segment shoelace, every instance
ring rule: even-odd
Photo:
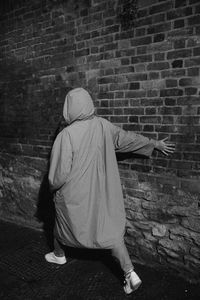
[[[131,273],[133,270],[132,268],[131,270],[126,273],[125,272],[124,284],[128,284],[128,280],[130,279]]]

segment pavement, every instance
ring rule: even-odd
[[[0,220],[0,299],[3,300],[91,300],[120,300],[124,299],[145,300],[200,300],[200,285],[189,283],[178,277],[171,271],[164,269],[155,269],[142,265],[135,265],[136,270],[143,282],[140,288],[129,296],[125,295],[123,288],[123,280],[121,271],[116,263],[112,258],[108,251],[96,250],[67,249],[68,262],[65,265],[59,266],[47,263],[44,259],[44,254],[50,251],[49,241],[44,231],[39,231]]]

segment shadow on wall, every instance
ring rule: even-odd
[[[55,219],[55,208],[53,198],[53,193],[50,191],[48,179],[48,172],[43,178],[40,188],[39,193],[37,209],[36,216],[39,221],[43,223],[43,227],[45,235],[47,240],[48,245],[52,250],[53,248],[53,234]]]
[[[43,223],[43,227],[46,237],[48,245],[52,250],[53,248],[54,231],[55,217],[55,207],[53,199],[53,192],[50,191],[50,188],[48,178],[48,171],[44,176],[42,181],[41,184],[39,192],[37,209],[36,216],[39,221]],[[62,131],[67,125],[66,121],[62,117],[55,132],[55,135],[53,140],[55,140],[60,131]],[[50,162],[48,162],[48,169],[49,171],[49,166]]]

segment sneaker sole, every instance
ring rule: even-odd
[[[59,262],[54,260],[48,259],[45,255],[45,259],[47,262],[56,264],[61,265],[65,264],[67,261],[68,260],[62,261],[64,262]]]
[[[126,292],[125,288],[124,290],[127,295],[129,295],[138,289],[142,283],[142,281],[139,281],[138,283],[133,286],[134,285],[131,285],[131,289],[133,289],[129,292]]]

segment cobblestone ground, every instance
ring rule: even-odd
[[[137,271],[143,281],[142,286],[132,295],[126,296],[123,291],[122,284],[122,277],[117,265],[106,251],[88,251],[69,249],[69,259],[67,264],[60,266],[52,265],[44,261],[44,255],[49,249],[44,233],[1,221],[0,226],[0,300],[38,300],[42,299],[61,300],[120,300],[124,299],[145,300],[198,300],[200,296],[200,286],[190,284],[175,276],[167,270],[158,270],[139,265],[136,266]]]

